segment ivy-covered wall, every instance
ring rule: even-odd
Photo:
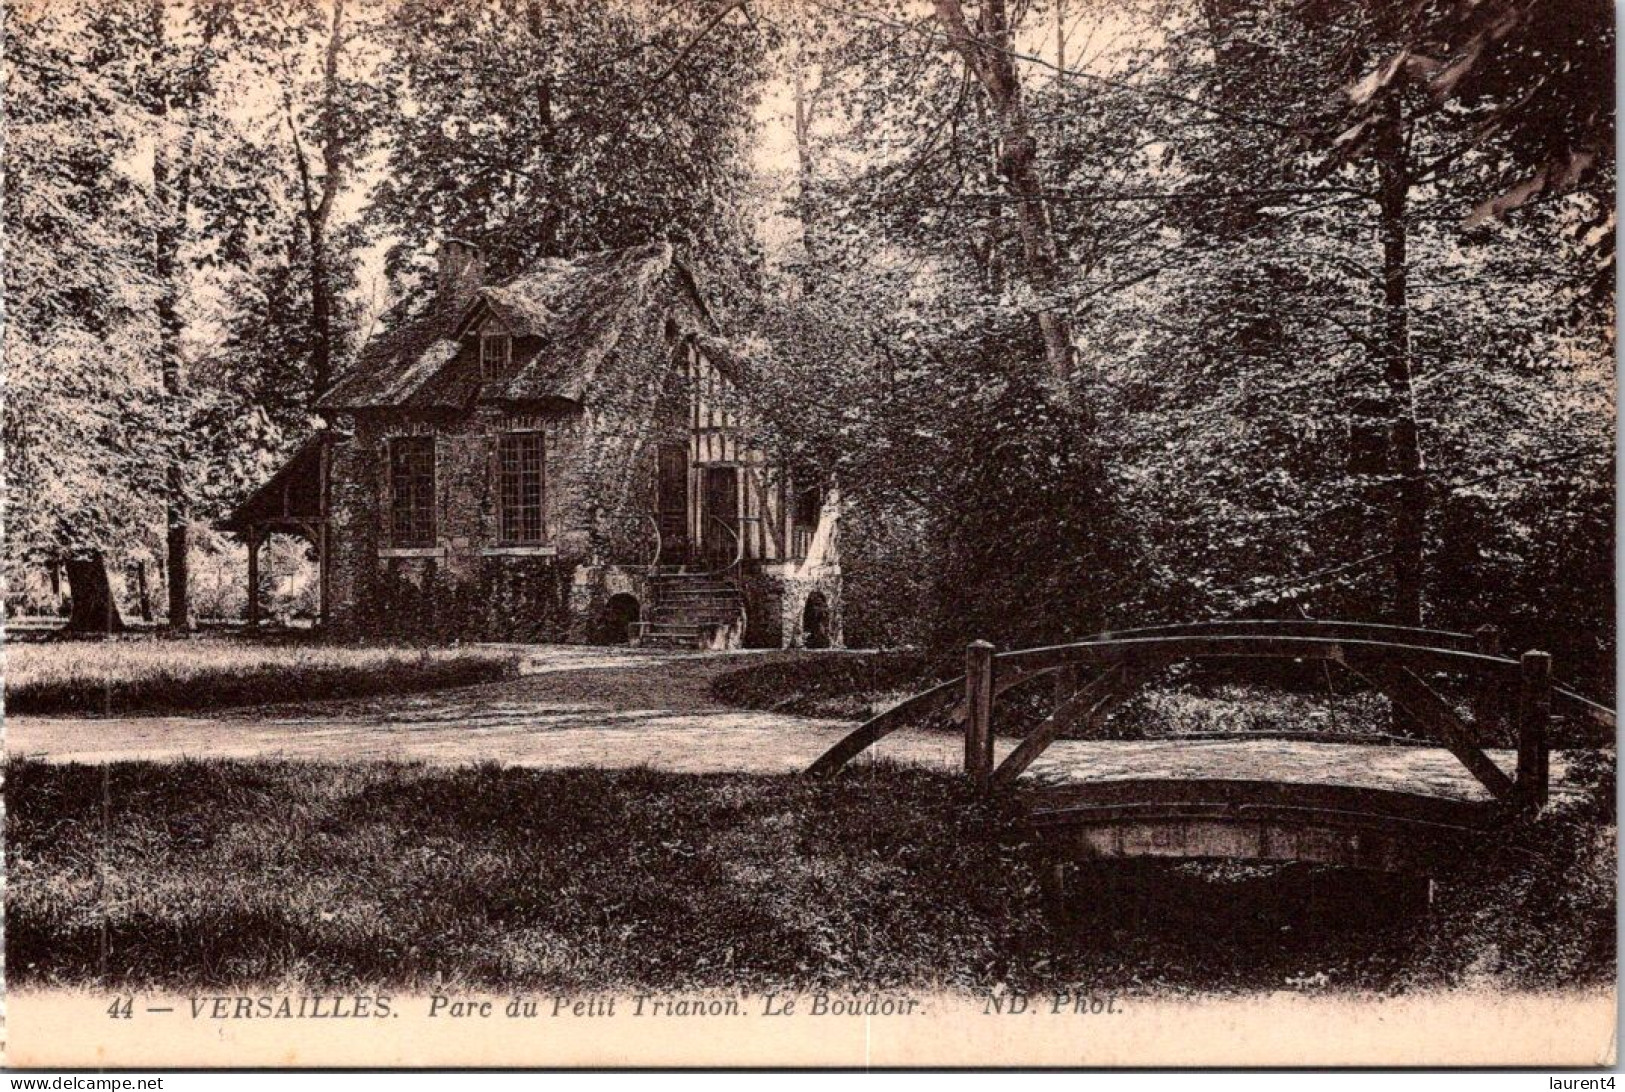
[[[456,578],[434,559],[385,559],[372,571],[359,597],[355,624],[369,634],[412,640],[483,640],[562,642],[571,636],[571,593],[574,564],[554,558],[490,557],[478,559],[472,579]]]

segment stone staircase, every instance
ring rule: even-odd
[[[729,573],[691,573],[678,570],[654,573],[649,580],[650,605],[641,621],[634,625],[632,643],[638,647],[723,650],[738,647],[743,636],[745,616],[744,602],[737,583]]]

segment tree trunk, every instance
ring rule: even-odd
[[[1426,468],[1420,444],[1409,340],[1408,312],[1407,201],[1410,185],[1405,124],[1398,90],[1388,92],[1377,140],[1380,233],[1382,245],[1383,312],[1379,343],[1390,423],[1388,472],[1393,480],[1390,505],[1393,538],[1394,620],[1399,625],[1421,626],[1423,618],[1422,580],[1427,513]]]
[[[1066,73],[1066,34],[1065,25],[1066,11],[1065,0],[1056,0],[1055,15],[1056,55],[1056,62],[1055,83],[1060,86]]]
[[[183,386],[180,358],[182,321],[178,305],[178,229],[166,223],[158,229],[156,264],[160,283],[157,305],[162,359],[162,384],[171,423],[181,427]],[[188,585],[189,514],[186,493],[186,475],[181,451],[170,450],[166,472],[166,554],[168,577],[168,624],[173,628],[189,630],[193,628]],[[167,175],[164,156],[161,151],[155,159],[154,183],[161,188]]]
[[[799,277],[803,294],[812,292],[811,271],[815,264],[814,230],[811,197],[813,188],[814,170],[811,147],[811,106],[804,84],[804,59],[798,43],[793,73],[794,134],[796,143],[798,170],[797,209],[802,255],[802,269]]]
[[[179,309],[182,273],[180,251],[185,229],[191,182],[189,167],[191,145],[195,134],[190,116],[181,135],[170,135],[172,87],[165,85],[158,89],[150,107],[160,138],[154,142],[152,184],[159,219],[154,235],[154,269],[159,286],[157,306],[162,383],[169,423],[179,431],[184,430],[183,382],[181,352],[184,321]],[[166,547],[168,578],[169,627],[186,630],[193,629],[188,582],[189,513],[183,452],[179,443],[166,453]],[[168,62],[164,55],[167,11],[163,0],[153,0],[152,10],[155,71],[162,71]]]
[[[979,81],[993,108],[1001,143],[1000,167],[1015,207],[1028,286],[1040,302],[1035,316],[1042,336],[1050,376],[1064,393],[1072,377],[1074,356],[1069,319],[1053,298],[1059,279],[1058,251],[1036,164],[1037,144],[1028,122],[1013,58],[1013,36],[1004,0],[985,0],[975,33],[966,22],[960,0],[935,0],[935,15],[950,43]]]
[[[338,83],[340,54],[343,46],[345,0],[336,0],[325,53],[323,81],[322,154],[324,169],[321,198],[315,207],[307,209],[310,234],[310,270],[312,301],[313,348],[311,373],[313,402],[328,390],[333,380],[334,304],[328,257],[328,227],[334,203],[343,183],[344,138],[339,123]]]
[[[1214,80],[1207,92],[1221,108],[1245,113],[1248,88],[1267,66],[1266,52],[1247,32],[1249,17],[1260,5],[1259,0],[1201,0],[1200,6],[1213,54]],[[1263,219],[1260,209],[1269,199],[1238,193],[1228,201],[1218,202],[1201,213],[1203,230],[1228,239],[1246,234]],[[1237,161],[1230,152],[1218,161],[1219,176],[1211,181],[1218,188],[1238,188],[1231,176],[1254,177],[1257,167],[1250,157]],[[1229,142],[1222,142],[1217,146],[1222,150]]]
[[[538,132],[537,150],[546,160],[550,188],[557,185],[561,172],[557,159],[558,151],[553,103],[554,93],[554,69],[559,51],[558,35],[546,17],[543,4],[536,0],[531,0],[526,9],[527,27],[538,61],[533,65]],[[550,257],[559,256],[560,202],[547,201],[536,228],[537,242],[541,253]]]
[[[69,557],[65,564],[72,602],[71,612],[63,632],[78,635],[105,635],[123,631],[125,626],[112,593],[103,554],[98,550],[81,556]]]
[[[309,276],[312,284],[312,332],[311,395],[312,404],[326,392],[332,383],[333,332],[331,288],[327,263],[325,230],[312,232]]]
[[[153,621],[153,617],[147,570],[147,561],[143,558],[136,563],[135,570],[140,615],[143,622],[149,623]]]

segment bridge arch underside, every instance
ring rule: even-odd
[[[1037,790],[1028,802],[1031,833],[1052,854],[1085,862],[1151,858],[1172,861],[1240,861],[1264,863],[1311,863],[1382,872],[1427,871],[1447,856],[1464,852],[1473,836],[1493,826],[1501,814],[1491,803],[1446,799],[1402,792],[1335,785],[1221,780],[1145,780],[1095,782]]]

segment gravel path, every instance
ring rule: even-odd
[[[794,773],[804,769],[853,726],[848,722],[721,707],[709,696],[710,680],[763,654],[725,655],[563,647],[526,647],[521,678],[501,683],[422,694],[261,708],[201,717],[62,718],[12,717],[6,722],[6,752],[61,762],[99,762],[193,758],[271,758],[332,762],[399,760],[451,765],[488,761],[541,768],[646,766],[676,772]],[[1487,794],[1451,754],[1443,749],[1286,741],[1059,741],[1031,768],[1028,777],[1045,781],[1162,776],[1248,778],[1400,788],[1465,799],[1487,799]],[[964,759],[961,739],[949,734],[900,731],[868,751],[868,755],[952,769]],[[1490,756],[1510,774],[1516,762],[1512,752],[1494,751]],[[1561,784],[1564,766],[1561,754],[1552,756],[1553,784]],[[999,759],[1014,743],[999,740]]]
[[[63,762],[100,762],[194,758],[273,758],[335,762],[396,760],[458,765],[488,761],[535,767],[646,765],[671,771],[787,773],[802,770],[852,726],[847,722],[737,709],[719,705],[708,695],[712,678],[770,653],[728,655],[566,647],[525,647],[519,680],[426,693],[226,711],[212,715],[110,718],[62,717],[10,717],[6,724],[6,753]],[[952,737],[914,732],[876,751],[903,760],[948,763],[958,758],[960,745]]]

